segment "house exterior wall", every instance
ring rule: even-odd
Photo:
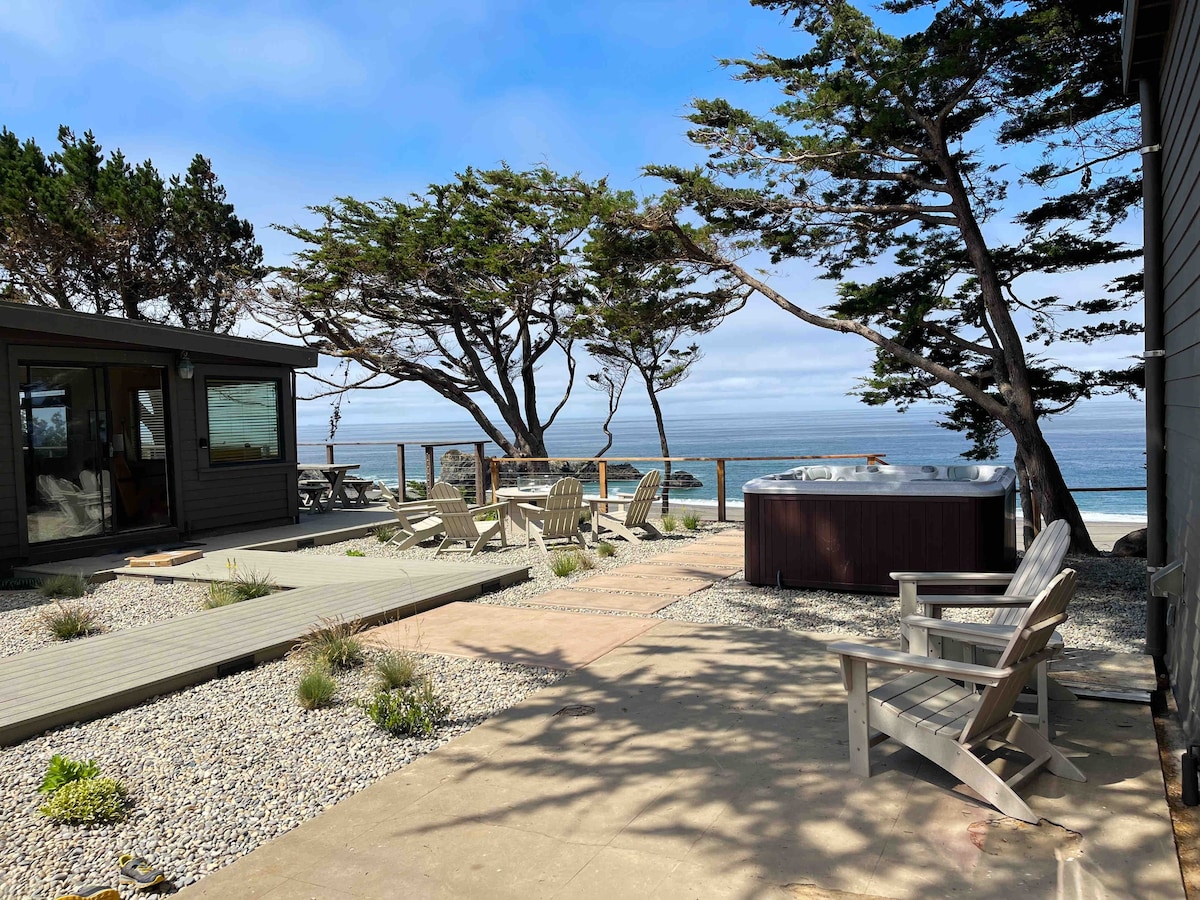
[[[1191,742],[1200,742],[1200,82],[1195,73],[1200,70],[1200,3],[1179,4],[1163,53],[1159,81],[1162,136],[1165,371],[1167,561],[1180,560],[1186,571],[1184,596],[1170,599],[1166,661],[1185,730]]]

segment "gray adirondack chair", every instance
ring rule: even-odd
[[[465,551],[472,557],[492,539],[498,537],[502,546],[508,546],[501,514],[507,503],[502,503],[470,508],[456,487],[443,482],[437,482],[429,489],[428,498],[435,508],[445,536],[434,556],[449,550]],[[498,517],[494,520],[477,521],[477,514],[495,512]],[[459,542],[463,543],[464,547],[454,547]]]
[[[857,775],[870,778],[869,747],[890,737],[916,751],[955,776],[1006,815],[1036,824],[1039,819],[1015,790],[1044,766],[1055,775],[1082,782],[1085,776],[1045,737],[1014,714],[1013,706],[1032,669],[1058,651],[1046,645],[1057,624],[1066,619],[1066,608],[1075,587],[1075,572],[1067,568],[1059,575],[1023,610],[994,667],[927,657],[848,642],[832,643],[828,649],[839,656],[848,702],[851,770]],[[1033,760],[1006,780],[976,755],[989,742],[998,741],[1016,748]],[[907,673],[869,690],[867,667],[870,662],[907,669]],[[939,620],[929,619],[931,633],[944,625]],[[958,681],[985,686],[980,693]]]
[[[397,549],[404,550],[416,544],[436,537],[444,531],[442,520],[436,515],[437,509],[427,500],[404,503],[388,504],[397,521],[396,532],[387,544],[396,544]]]
[[[564,477],[553,485],[542,506],[524,503],[519,505],[526,518],[526,546],[532,535],[543,552],[547,552],[546,541],[553,540],[577,541],[582,548],[586,546],[579,525],[581,518],[586,511],[582,498],[583,494],[582,484],[574,477]]]
[[[657,528],[647,521],[653,503],[657,498],[657,494],[662,476],[660,471],[652,470],[643,476],[633,494],[618,494],[618,499],[609,501],[610,512],[596,512],[592,522],[594,539],[598,539],[601,530],[607,529],[615,535],[632,542],[640,542],[640,537],[631,530],[638,527],[654,538],[661,536]]]
[[[894,572],[890,575],[900,583],[901,627],[901,647],[919,655],[959,658],[968,661],[987,661],[995,656],[996,645],[1005,642],[1028,605],[1062,569],[1070,541],[1070,527],[1064,520],[1058,520],[1047,525],[1032,542],[1015,573]],[[1037,667],[1033,680],[1037,707],[1036,717],[1043,736],[1051,736],[1048,699],[1075,699],[1073,694],[1048,675],[1049,662],[1045,661]],[[923,627],[927,619],[941,619],[945,609],[991,608],[996,610],[988,625],[965,625],[954,634],[944,634],[931,641],[928,629]],[[922,585],[1007,585],[1002,595],[921,595],[918,588]],[[1064,640],[1056,631],[1049,640],[1050,646],[1062,649]]]

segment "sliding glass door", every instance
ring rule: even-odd
[[[147,366],[115,366],[21,363],[19,397],[21,408],[28,538],[31,544],[107,535],[170,524],[167,422],[163,368]]]

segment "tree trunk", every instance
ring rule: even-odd
[[[662,411],[655,392],[652,387],[653,381],[643,373],[643,376],[652,408],[654,413],[660,441],[660,446],[663,457],[669,457],[670,454]],[[664,459],[664,477],[661,492],[661,511],[665,516],[669,511],[669,502],[670,482],[672,470],[670,459]]]
[[[1095,556],[1100,555],[1092,540],[1074,498],[1068,489],[1060,468],[1036,421],[1020,421],[1015,417],[1009,426],[1027,470],[1029,483],[1039,502],[1041,515],[1047,523],[1061,519],[1066,520],[1071,530],[1071,553]]]
[[[1023,523],[1023,546],[1027,550],[1035,536],[1038,524],[1033,517],[1033,493],[1030,486],[1028,472],[1022,454],[1018,451],[1014,457],[1014,467],[1017,472]]]

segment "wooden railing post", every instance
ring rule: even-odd
[[[716,486],[717,502],[717,521],[722,522],[727,521],[726,502],[726,484],[725,459],[720,458],[716,460],[716,474],[717,482]]]
[[[397,443],[396,446],[398,478],[399,484],[398,501],[402,503],[406,501],[406,479],[405,446],[403,443]]]
[[[500,477],[499,473],[500,463],[500,459],[493,457],[490,462],[491,497],[489,502],[493,503],[497,502],[498,496],[498,492],[500,485],[499,481]]]
[[[435,482],[435,457],[433,445],[424,445],[425,457],[426,480],[427,492],[432,487]]]
[[[335,461],[334,450],[334,443],[325,443],[326,459],[326,464],[332,465]]]
[[[599,485],[599,495],[605,498],[608,494],[607,460],[603,459],[599,459],[597,464]],[[600,511],[608,513],[608,504],[602,504]]]
[[[476,505],[483,505],[485,494],[485,461],[484,450],[485,442],[475,442],[474,446],[475,456],[475,491],[476,497],[475,501]]]

